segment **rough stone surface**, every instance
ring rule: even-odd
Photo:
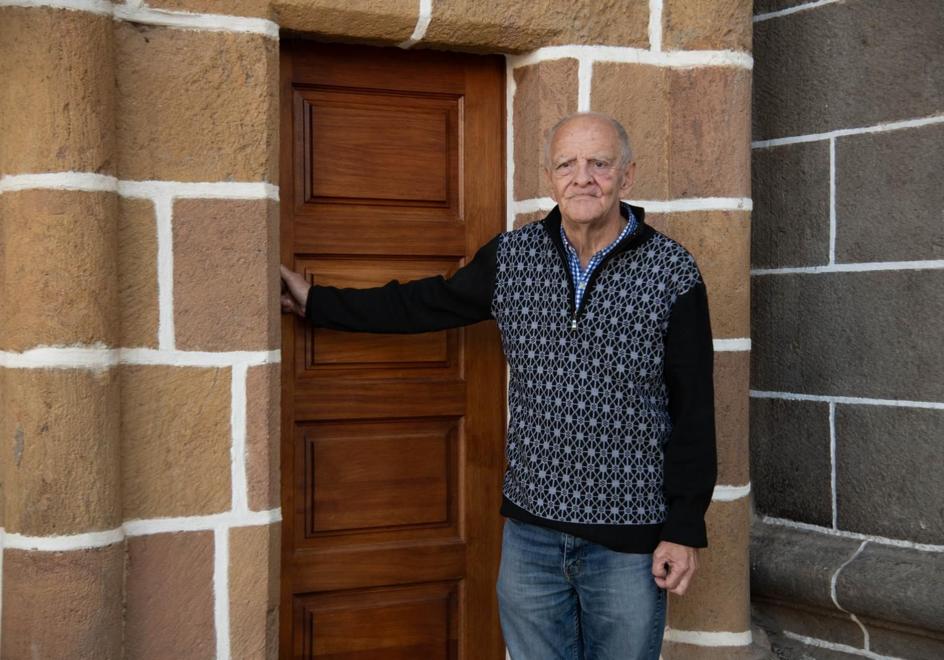
[[[113,173],[115,168],[113,122],[115,98],[111,73],[113,45],[112,18],[81,11],[64,11],[59,9],[2,7],[0,11],[0,43],[4,46],[0,61],[0,134],[0,175],[42,172],[72,171]]]
[[[669,163],[668,178],[669,198],[704,197],[750,197],[751,119],[751,71],[732,67],[703,67],[691,69],[665,69],[670,82],[669,93],[670,108],[669,139],[667,156]]]
[[[221,14],[231,16],[270,18],[272,14],[272,0],[147,0],[148,8],[196,13]]]
[[[868,543],[859,555],[839,573],[836,584],[837,601],[845,610],[875,619],[892,622],[944,634],[944,599],[940,598],[944,590],[944,554],[891,546]]]
[[[5,531],[34,536],[73,534],[117,528],[121,522],[121,492],[119,456],[119,385],[116,370],[18,369],[1,369],[0,374],[0,477],[4,484]]]
[[[121,346],[156,348],[158,344],[158,325],[159,321],[157,259],[157,230],[153,202],[143,199],[122,198],[119,202],[118,237],[118,268],[121,321]]]
[[[630,138],[637,166],[635,183],[629,195],[636,199],[666,199],[668,195],[668,157],[669,139],[666,121],[670,111],[668,99],[668,82],[665,68],[639,64],[595,63],[593,67],[591,98],[592,110],[612,115],[622,123]]]
[[[513,3],[496,0],[439,0],[432,5],[432,17],[422,42],[426,46],[497,52],[524,52],[545,46],[567,44],[585,44],[648,47],[648,25],[649,9],[647,0],[539,0],[531,2]]]
[[[229,576],[231,653],[233,658],[256,658],[274,660],[278,657],[279,580],[281,524],[230,529],[229,552]]]
[[[750,51],[752,34],[752,0],[721,0],[713,2],[691,2],[691,0],[665,0],[663,4],[663,49],[668,50],[723,50]]]
[[[940,625],[936,632],[904,626],[886,627],[884,620],[880,622],[866,617],[860,618],[869,631],[870,637],[870,650],[876,653],[889,656],[917,660],[940,660],[944,655],[944,634],[940,630]]]
[[[814,606],[810,606],[794,602],[770,600],[756,596],[752,598],[753,619],[766,630],[774,633],[788,631],[795,634],[858,648],[862,647],[864,639],[861,628],[853,621],[848,614],[839,610],[833,604],[829,608]]]
[[[944,165],[944,123],[918,128],[837,138],[837,235],[836,254],[838,262],[854,262],[944,259]]]
[[[277,181],[278,42],[265,36],[243,33],[188,30],[115,22],[118,108],[116,125],[119,144],[119,171],[121,179],[193,181]]]
[[[27,190],[0,194],[0,243],[4,258],[0,280],[0,306],[3,310],[0,328],[0,349],[21,351],[38,346],[102,344],[115,347],[118,342],[119,325],[117,249],[117,202],[114,193],[43,190]]]
[[[721,485],[744,485],[750,481],[748,444],[749,432],[749,371],[750,357],[747,351],[725,352],[715,352],[714,362],[716,436],[718,472],[717,483]]]
[[[675,69],[638,64],[599,63],[594,65],[591,100],[593,110],[611,114],[623,123],[632,141],[637,165],[637,180],[630,196],[637,199],[669,199],[689,197],[746,197],[750,195],[750,130],[749,111],[751,78],[750,71],[726,67]]]
[[[772,268],[825,265],[829,260],[829,191],[830,187],[829,142],[825,140],[753,150],[752,163],[753,217],[751,265],[756,268]]]
[[[675,213],[651,216],[651,225],[680,243],[694,256],[704,279],[708,293],[713,338],[742,338],[750,335],[750,223],[750,213],[728,211]]]
[[[944,350],[944,323],[944,270],[929,270],[757,276],[752,279],[753,342],[752,383],[753,389],[922,401],[944,401]]]
[[[3,554],[3,572],[2,641],[0,656],[11,659],[44,658],[68,658],[72,660],[119,660],[124,657],[122,650],[122,608],[124,544],[116,544],[105,547],[65,552],[42,552],[6,549]]]
[[[944,431],[944,411],[913,408],[838,405],[836,410],[838,524],[841,529],[920,542],[944,545],[944,476],[939,469]]]
[[[213,532],[191,532],[147,535],[128,539],[125,620],[125,657],[143,660],[163,660],[171,658],[216,658],[215,639],[213,583],[214,545]]]
[[[869,2],[839,2],[754,24],[754,139],[808,134],[938,114],[944,105],[944,49],[940,48],[941,35],[944,31],[944,6],[937,0],[913,0],[903,12],[899,0],[873,0]]]
[[[833,574],[859,549],[860,541],[803,530],[755,522],[751,531],[751,596],[831,610],[836,608],[831,597],[831,581]]]
[[[746,497],[728,502],[712,502],[708,510],[706,521],[710,547],[699,551],[699,568],[689,588],[683,598],[669,594],[668,623],[670,628],[692,631],[747,631],[750,627],[749,576],[749,561],[750,499]]]
[[[231,504],[230,463],[231,430],[230,424],[231,374],[229,369],[126,365],[121,367],[121,414],[123,501],[125,519],[198,515],[214,513],[229,509]]]
[[[269,510],[280,506],[280,399],[281,389],[279,364],[267,364],[248,368],[246,392],[247,396],[246,466],[247,474],[248,502],[251,510]]]
[[[754,0],[754,14],[758,14],[782,10],[804,4],[808,4],[811,0]]]
[[[410,38],[418,20],[419,4],[414,0],[346,0],[343,4],[330,0],[270,0],[276,20],[282,29],[302,32],[309,36],[332,40],[369,42],[381,44],[397,44]]]
[[[759,513],[830,527],[832,523],[830,441],[828,403],[750,398],[750,462],[755,501]]]
[[[513,73],[516,85],[514,100],[514,199],[525,199],[549,196],[551,191],[544,174],[544,143],[546,133],[560,118],[577,111],[577,61],[569,58],[544,62],[515,69]]]
[[[178,200],[173,207],[174,302],[176,348],[184,350],[220,351],[245,350],[268,350],[278,347],[280,339],[278,227],[277,204],[269,200]]]

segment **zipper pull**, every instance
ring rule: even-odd
[[[571,319],[570,326],[571,331],[576,332],[578,326],[578,322],[575,314]]]

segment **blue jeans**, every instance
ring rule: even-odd
[[[501,562],[497,590],[503,634],[512,660],[658,660],[664,631],[666,594],[655,583],[651,573],[652,554],[620,553],[564,533],[507,519],[504,526]]]

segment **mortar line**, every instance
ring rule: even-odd
[[[663,0],[649,0],[649,11],[648,34],[650,45],[650,49],[654,52],[662,52],[663,24]]]
[[[944,545],[925,544],[865,534],[843,530],[835,530],[831,528],[765,515],[758,517],[762,523],[823,534],[828,536],[863,541],[869,541],[881,545],[935,553],[944,552]]]
[[[796,274],[812,274],[885,271],[932,270],[944,269],[944,260],[916,260],[912,261],[864,262],[848,262],[819,266],[768,268],[751,269],[750,275],[757,276]]]
[[[713,490],[712,501],[718,501],[725,502],[734,501],[750,495],[752,489],[750,481],[744,485],[716,485]]]
[[[175,350],[175,335],[173,301],[173,243],[172,216],[173,198],[168,195],[161,195],[154,198],[157,235],[157,272],[159,316],[158,329],[158,345],[160,350]]]
[[[15,369],[48,369],[53,368],[102,370],[121,364],[192,367],[231,367],[237,364],[254,365],[277,363],[281,361],[281,350],[261,351],[205,352],[135,348],[108,348],[102,345],[58,347],[37,347],[21,352],[0,351],[0,367]]]
[[[425,35],[431,20],[432,4],[432,0],[419,0],[419,5],[417,21],[413,32],[409,38],[397,45],[404,50],[410,48],[422,39]]]
[[[246,455],[247,413],[247,378],[248,366],[244,362],[232,366],[231,405],[231,473],[232,507],[234,512],[239,513],[248,512],[248,496]]]
[[[578,84],[577,107],[577,112],[588,112],[591,108],[591,91],[592,85],[593,63],[592,59],[583,55],[578,60]]]
[[[811,646],[844,653],[865,657],[871,660],[906,660],[902,657],[881,655],[871,651],[829,641],[798,634],[784,629],[783,634],[787,637]]]
[[[511,58],[506,55],[506,229],[511,230],[514,224],[516,204],[514,194],[515,163],[514,158],[514,99],[516,92],[516,83]]]
[[[725,67],[743,68],[749,70],[753,68],[753,56],[748,52],[729,50],[705,50],[655,51],[645,48],[614,46],[600,46],[569,45],[542,47],[522,55],[508,56],[513,68],[527,66],[543,62],[564,59],[578,59],[589,56],[594,62],[606,62],[640,64],[673,68]]]
[[[216,660],[230,660],[229,586],[229,531],[225,524],[214,528],[214,572],[213,576],[214,596],[214,618],[216,638]]]
[[[863,634],[863,646],[864,650],[869,650],[869,636],[867,631],[864,626],[855,615],[844,608],[839,604],[837,594],[837,583],[840,572],[848,565],[856,559],[868,543],[868,540],[863,540],[853,554],[842,564],[838,567],[831,577],[830,585],[831,589],[831,599],[837,609],[849,615],[852,621],[858,625]]]
[[[944,409],[944,403],[938,402],[915,401],[869,398],[811,394],[775,391],[750,390],[750,396],[754,398],[777,399],[823,402],[850,405],[867,405],[934,409]]]
[[[694,631],[675,629],[667,626],[664,635],[664,640],[669,641],[704,647],[724,647],[749,646],[753,643],[752,632],[748,630],[740,632],[716,631]]]
[[[836,250],[837,228],[836,203],[836,137],[832,136],[829,140],[829,266],[836,265]]]
[[[752,149],[761,149],[803,143],[821,141],[834,138],[909,129],[944,123],[944,114],[927,117],[881,123],[863,127],[840,129],[818,133],[767,139],[752,142]]]
[[[823,6],[836,3],[839,0],[816,0],[814,1],[780,10],[758,14],[753,17],[753,22],[756,23],[792,14],[817,8]]]
[[[837,494],[836,436],[835,416],[836,410],[836,403],[832,401],[828,403],[829,409],[829,426],[830,448],[831,489],[831,512],[832,528],[838,531]]]

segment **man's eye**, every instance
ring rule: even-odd
[[[609,163],[605,161],[602,161],[598,160],[594,162],[594,166],[599,169],[608,169],[609,165]]]

